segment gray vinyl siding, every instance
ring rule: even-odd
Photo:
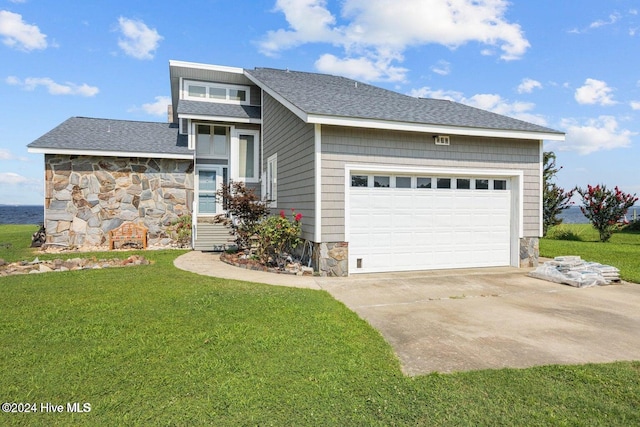
[[[197,238],[194,245],[194,250],[208,251],[219,250],[223,247],[229,246],[232,242],[228,227],[227,229],[223,224],[208,223],[196,223],[197,233]]]
[[[263,168],[266,172],[266,163],[269,157],[277,153],[277,207],[272,209],[272,213],[276,214],[283,209],[289,216],[292,208],[303,214],[302,227],[302,237],[309,240],[314,240],[315,213],[314,144],[315,138],[314,125],[305,123],[269,95],[264,92],[263,97],[263,117],[262,134],[264,151],[262,160]]]
[[[495,138],[468,137],[451,135],[451,146],[435,146],[433,135],[407,132],[323,126],[322,131],[322,240],[329,242],[344,241],[345,164],[391,165],[406,166],[507,169],[520,170],[524,171],[523,226],[525,237],[535,237],[540,235],[540,150],[538,141]]]

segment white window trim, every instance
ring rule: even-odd
[[[241,105],[251,105],[250,93],[251,91],[249,86],[225,84],[217,83],[205,82],[194,80],[184,80],[183,82],[182,99],[204,102],[223,103]],[[205,98],[189,96],[189,85],[199,86],[203,86],[207,89]],[[226,89],[226,99],[212,98],[208,97],[210,88],[222,89]],[[239,90],[244,90],[246,93],[246,97],[245,101],[230,99],[229,91],[234,89]]]
[[[278,175],[277,168],[277,153],[270,156],[267,160],[266,174],[265,183],[265,189],[264,193],[265,197],[269,202],[270,207],[277,208],[277,197],[278,193],[277,188],[277,179]],[[268,191],[270,186],[269,179],[269,172],[275,165],[275,173],[273,177],[273,184],[272,186],[273,190],[273,194],[269,194]]]
[[[257,130],[236,129],[235,127],[231,127],[231,140],[230,155],[231,177],[232,180],[247,183],[260,183],[259,157],[260,151],[260,132]],[[252,178],[243,177],[239,176],[239,164],[240,166],[239,157],[239,140],[240,135],[250,135],[254,136],[254,177]]]

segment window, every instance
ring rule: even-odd
[[[437,178],[437,188],[440,189],[450,189],[451,187],[451,178]]]
[[[390,186],[390,177],[388,176],[374,176],[374,187],[385,188],[391,187]]]
[[[475,182],[475,188],[479,190],[487,190],[489,187],[489,180],[487,179],[476,179]]]
[[[184,81],[184,95],[186,99],[204,100],[208,99],[217,102],[237,104],[246,105],[250,104],[250,86],[227,85],[219,83],[212,83],[189,81]]]
[[[189,97],[200,98],[205,98],[206,96],[206,88],[207,87],[203,86],[190,85],[188,89],[188,93]]]
[[[411,188],[411,177],[396,177],[396,188]]]
[[[197,124],[196,127],[196,151],[198,156],[203,157],[213,157],[224,158],[227,156],[228,144],[228,128],[223,126],[217,126]]]
[[[239,101],[243,102],[246,101],[246,97],[247,91],[245,90],[232,89],[228,89],[229,97],[230,100]]]
[[[209,98],[218,99],[226,99],[226,94],[227,90],[224,88],[211,87],[210,89],[209,87]]]
[[[417,179],[417,188],[422,189],[427,189],[432,188],[431,178],[419,177]]]
[[[462,179],[458,178],[457,180],[456,178],[456,188],[459,189],[470,189],[471,187],[471,180],[467,178]]]
[[[257,146],[254,135],[239,135],[239,176],[243,178],[256,178],[256,172],[257,168],[256,165],[257,161],[256,150],[256,146]]]
[[[351,186],[354,187],[367,187],[368,185],[368,176],[364,175],[352,175],[351,180]]]
[[[494,190],[506,190],[507,188],[507,181],[505,180],[494,180]]]
[[[266,193],[266,199],[270,202],[272,207],[277,207],[277,153],[268,158],[267,162]]]

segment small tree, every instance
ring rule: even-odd
[[[586,191],[581,188],[575,188],[582,198],[581,211],[589,220],[593,226],[599,233],[600,241],[605,242],[609,240],[613,233],[619,228],[621,219],[624,218],[629,207],[633,206],[638,199],[635,195],[627,194],[623,192],[616,186],[614,191],[609,190],[603,185],[592,186],[588,185]]]
[[[543,172],[543,235],[546,235],[549,228],[562,223],[562,219],[557,217],[561,212],[572,205],[571,199],[575,190],[565,192],[563,188],[558,187],[553,181],[556,174],[562,167],[556,169],[556,157],[554,152],[543,152],[543,159],[544,163]]]
[[[261,221],[270,213],[266,202],[261,200],[255,193],[253,189],[246,187],[244,183],[231,181],[227,184],[223,184],[220,190],[216,193],[217,197],[221,198],[225,209],[232,215],[232,220],[228,222],[236,238],[236,244],[239,249],[247,249],[251,247],[251,241],[254,236]]]

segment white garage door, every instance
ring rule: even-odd
[[[401,176],[353,173],[351,177],[348,212],[349,270],[353,273],[498,266],[510,266],[511,228],[511,193],[509,181],[503,178],[497,179],[481,177],[476,178]]]

